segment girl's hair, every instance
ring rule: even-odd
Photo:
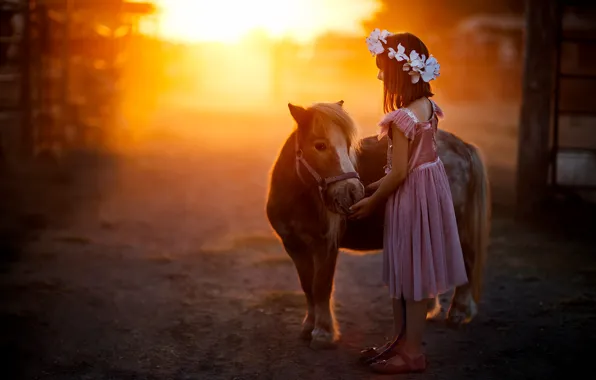
[[[425,44],[417,37],[410,33],[400,33],[391,35],[386,38],[387,42],[384,46],[384,52],[376,56],[376,64],[379,69],[383,71],[383,76],[384,98],[383,106],[386,113],[393,111],[406,106],[416,99],[423,97],[431,98],[433,95],[430,84],[421,79],[415,85],[411,81],[411,77],[407,71],[403,71],[403,65],[406,61],[398,62],[395,58],[390,59],[388,56],[388,50],[391,46],[396,52],[400,43],[405,49],[405,54],[409,56],[411,51],[414,50],[421,55],[425,55],[427,59],[430,54]]]

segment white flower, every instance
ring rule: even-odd
[[[400,44],[402,43],[398,44],[398,49],[395,55],[396,58],[395,59],[400,62],[404,60],[408,61],[408,57],[405,53],[405,47],[404,47]]]
[[[366,42],[369,50],[373,56],[380,54],[384,51],[384,50],[383,46],[381,42],[377,40],[371,40],[367,38]]]
[[[418,83],[418,82],[420,78],[421,77],[419,72],[413,70],[409,72],[409,74],[411,77],[411,82],[414,84]]]
[[[425,66],[424,72],[421,74],[424,81],[428,82],[440,76],[440,66],[438,62],[435,57],[431,55],[426,61]]]
[[[390,47],[389,49],[388,47],[388,55],[389,59],[391,59],[395,58],[396,53],[397,54],[395,50],[394,49]]]
[[[387,54],[389,59],[395,59],[399,62],[405,61],[401,69],[406,72],[411,76],[411,80],[414,84],[418,83],[421,77],[426,82],[436,79],[440,74],[440,65],[434,56],[430,55],[428,60],[424,54],[421,55],[413,49],[408,57],[405,53],[405,47],[399,43],[396,51],[390,46]],[[381,53],[385,50],[382,42],[387,43],[385,38],[392,34],[385,30],[381,31],[376,28],[366,40],[368,46],[373,56]]]
[[[366,43],[369,50],[373,56],[383,53],[384,51],[383,43],[387,43],[386,38],[392,34],[386,30],[381,31],[376,27],[366,39]]]
[[[415,61],[419,60],[420,58],[419,54],[414,50],[413,49],[410,53],[410,61],[414,62]]]
[[[424,68],[424,60],[425,59],[424,54],[421,58],[419,55],[415,50],[412,50],[410,54],[409,60],[409,64],[412,68],[413,70],[418,71]]]
[[[378,40],[381,34],[381,32],[379,28],[375,28],[371,33],[369,36],[369,38],[376,40]]]
[[[435,79],[439,76],[439,72],[441,67],[437,61],[437,59],[431,55],[427,60],[423,60],[425,65],[419,68],[414,69],[421,74],[422,80],[426,82],[430,82],[431,80]]]

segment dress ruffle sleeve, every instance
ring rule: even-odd
[[[411,116],[407,114],[404,110],[400,109],[386,114],[379,124],[380,130],[378,134],[378,138],[379,140],[388,135],[390,130],[392,126],[395,126],[405,135],[408,140],[413,140],[416,133],[416,127],[417,123],[413,120]]]

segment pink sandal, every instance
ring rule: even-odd
[[[398,365],[390,363],[389,360],[380,360],[370,365],[370,368],[377,373],[390,374],[418,373],[426,371],[427,363],[426,356],[422,354],[415,358],[411,357],[402,351],[403,352],[397,352],[394,358],[399,357],[403,360],[403,364]]]

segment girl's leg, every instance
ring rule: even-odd
[[[425,371],[426,365],[426,359],[423,354],[422,345],[426,319],[428,300],[421,301],[406,301],[406,327],[405,340],[400,344],[400,348],[396,355],[386,360],[379,361],[372,364],[371,367],[374,371],[382,373],[391,374]],[[400,306],[400,300],[396,300]]]
[[[421,301],[407,301],[406,306],[406,321],[407,319],[405,341],[403,347],[407,354],[411,356],[419,356],[422,352],[422,342],[426,323],[426,319],[428,300],[423,300]]]
[[[361,359],[365,360],[376,356],[388,348],[392,341],[398,337],[402,330],[403,322],[403,310],[402,303],[401,299],[396,298],[392,298],[393,315],[394,325],[394,331],[393,338],[389,341],[379,347],[370,347],[361,351]],[[402,336],[400,340],[397,345],[392,352],[396,352],[404,345],[405,336]],[[391,354],[388,355],[390,358]]]
[[[403,324],[403,320],[404,312],[402,305],[402,300],[397,298],[392,298],[393,307],[394,327],[394,334],[393,338],[396,339],[401,332]],[[399,346],[403,346],[404,336],[400,341]]]

